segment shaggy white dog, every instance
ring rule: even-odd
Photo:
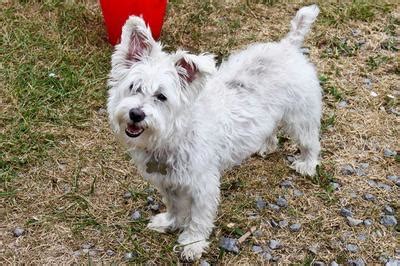
[[[173,53],[164,52],[161,45],[152,38],[150,30],[141,18],[131,16],[123,27],[121,40],[112,57],[112,69],[110,74],[108,108],[110,122],[117,137],[127,148],[141,174],[158,188],[163,197],[167,211],[153,217],[147,228],[162,232],[177,229],[183,230],[177,241],[183,246],[182,256],[189,260],[199,258],[208,245],[207,240],[212,230],[218,207],[220,178],[225,169],[238,164],[256,152],[267,154],[274,151],[277,145],[276,130],[279,124],[299,145],[301,153],[292,166],[299,174],[314,175],[320,151],[319,136],[321,109],[321,91],[315,68],[300,52],[303,39],[320,11],[315,4],[299,10],[291,23],[291,31],[281,42],[252,44],[244,50],[234,53],[216,70],[214,56],[207,54],[194,55],[180,50]]]

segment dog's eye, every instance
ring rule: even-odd
[[[129,89],[131,92],[133,88],[133,84],[130,84]]]
[[[163,102],[167,100],[166,96],[160,93],[154,96],[160,101]]]
[[[142,93],[142,88],[140,87],[138,87],[136,91],[136,93]]]

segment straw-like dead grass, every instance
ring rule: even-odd
[[[125,262],[124,253],[134,252],[133,263],[179,263],[179,257],[173,250],[177,234],[162,235],[145,229],[147,220],[152,214],[147,205],[148,195],[160,202],[157,192],[141,179],[111,135],[104,110],[106,93],[105,83],[111,50],[106,41],[99,8],[95,1],[5,1],[1,2],[1,26],[0,132],[1,200],[0,215],[0,260],[2,264],[21,263],[41,264],[46,263],[62,264],[100,262]],[[358,1],[337,3],[320,1],[322,12],[305,44],[310,50],[310,60],[316,64],[325,91],[322,142],[322,168],[319,176],[312,178],[299,177],[288,168],[287,156],[297,152],[289,140],[282,138],[280,151],[266,159],[255,157],[225,174],[222,183],[222,200],[210,250],[204,257],[208,262],[225,264],[232,263],[256,264],[262,262],[262,258],[250,250],[253,244],[266,246],[271,239],[279,239],[284,246],[272,254],[280,262],[310,264],[315,260],[344,263],[351,258],[362,258],[367,262],[378,262],[381,257],[395,257],[400,246],[399,227],[385,227],[379,223],[383,206],[388,203],[395,209],[398,220],[400,211],[399,189],[386,176],[400,174],[399,157],[389,158],[383,156],[383,148],[400,151],[398,98],[400,94],[398,39],[399,35],[400,5],[391,2]],[[280,3],[276,1],[180,1],[170,1],[162,38],[168,49],[184,47],[196,52],[214,52],[220,60],[230,52],[252,42],[279,39],[287,32],[289,21],[297,9],[307,3]],[[217,248],[221,236],[239,237],[253,226],[257,226],[259,235],[250,237],[242,246],[238,255],[227,253]],[[340,207],[351,207],[356,218],[373,220],[373,226],[350,227],[339,213]],[[278,196],[285,196],[290,206],[278,212],[266,208],[260,211],[255,208],[255,199],[259,197],[273,204]],[[365,176],[344,176],[339,170],[344,163],[357,166],[361,163],[370,163]],[[271,226],[270,219],[301,223],[302,227],[298,233],[289,232],[288,228],[278,229]],[[304,196],[296,196],[293,189],[281,188],[279,184],[289,178]],[[390,185],[390,191],[371,186],[366,182],[370,179]],[[353,254],[345,250],[346,243],[358,244],[359,251]],[[16,238],[11,232],[18,226],[27,230],[23,236]],[[143,217],[137,221],[132,221],[129,214],[138,209]],[[361,198],[366,191],[377,197],[372,203]],[[331,180],[341,184],[339,191],[332,191]],[[319,246],[316,255],[308,250],[311,245]],[[343,99],[348,103],[344,109],[338,105]],[[122,196],[129,190],[133,196],[127,199]],[[359,240],[359,234],[366,234],[367,240]],[[367,78],[372,82],[371,86],[365,83]]]

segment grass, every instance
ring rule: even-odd
[[[147,220],[154,214],[146,203],[148,195],[161,202],[159,194],[140,177],[110,132],[105,111],[107,77],[112,49],[106,41],[106,35],[97,1],[23,0],[1,2],[0,75],[0,230],[2,237],[0,264],[73,264],[124,263],[125,252],[135,253],[130,263],[179,264],[181,259],[173,250],[178,234],[160,234],[146,229]],[[345,263],[348,259],[357,256],[370,263],[377,263],[380,256],[393,257],[399,242],[399,231],[379,225],[379,216],[383,205],[389,203],[399,212],[398,187],[389,192],[369,187],[365,178],[388,183],[385,176],[400,172],[399,157],[389,158],[382,157],[382,148],[387,147],[399,151],[397,116],[384,110],[398,107],[398,45],[395,41],[399,24],[399,4],[370,1],[319,2],[321,13],[305,44],[310,50],[310,60],[316,65],[324,93],[324,111],[321,130],[322,164],[314,178],[300,177],[288,167],[287,156],[296,154],[297,147],[284,136],[280,136],[280,149],[266,159],[253,157],[224,175],[221,186],[222,200],[215,228],[211,237],[211,248],[204,258],[212,264],[261,264],[262,258],[250,251],[253,244],[266,246],[271,238],[283,241],[283,248],[272,253],[284,264],[291,263],[309,265],[316,261]],[[213,52],[221,60],[234,50],[256,41],[278,40],[286,34],[290,20],[296,9],[305,4],[276,1],[233,1],[229,2],[173,0],[169,4],[168,14],[161,38],[169,51],[182,46],[196,52]],[[235,255],[217,248],[221,236],[239,237],[256,225],[262,236],[252,236],[241,245],[239,254]],[[373,218],[373,227],[349,227],[339,214],[340,207],[350,205],[357,218]],[[258,196],[273,204],[278,196],[285,196],[290,206],[279,213],[269,209],[257,210],[255,203]],[[343,176],[339,170],[342,164],[356,165],[362,162],[370,163],[367,176]],[[302,230],[297,233],[269,226],[270,219],[302,223]],[[341,236],[350,231],[350,240],[360,245],[360,253],[353,255],[344,252]],[[280,182],[289,178],[304,196],[296,196],[295,190],[280,187]],[[362,83],[366,77],[373,81],[373,90],[379,95],[373,99]],[[386,238],[370,237],[363,243],[355,237],[361,233],[371,236],[379,230]],[[27,234],[17,239],[11,233],[16,226],[25,228]],[[363,201],[362,196],[368,190],[378,198],[374,203]],[[319,253],[310,255],[307,244],[320,244]],[[89,242],[95,244],[88,254],[82,252],[82,245]],[[133,222],[129,215],[135,210],[140,211],[142,218]],[[349,107],[337,109],[337,102],[346,99]],[[330,181],[340,182],[339,191],[333,191]],[[352,35],[352,29],[359,29],[359,36]],[[122,196],[129,191],[132,195],[129,199]],[[107,256],[107,250],[112,250],[116,255]]]

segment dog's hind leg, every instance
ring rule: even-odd
[[[291,166],[294,169],[299,173],[303,175],[307,175],[311,176],[315,175],[316,171],[316,167],[319,163],[320,144],[319,139],[320,120],[318,112],[315,112],[314,114],[307,117],[299,116],[296,115],[287,117],[284,120],[284,127],[286,132],[298,143],[300,150],[300,156],[295,160]]]

